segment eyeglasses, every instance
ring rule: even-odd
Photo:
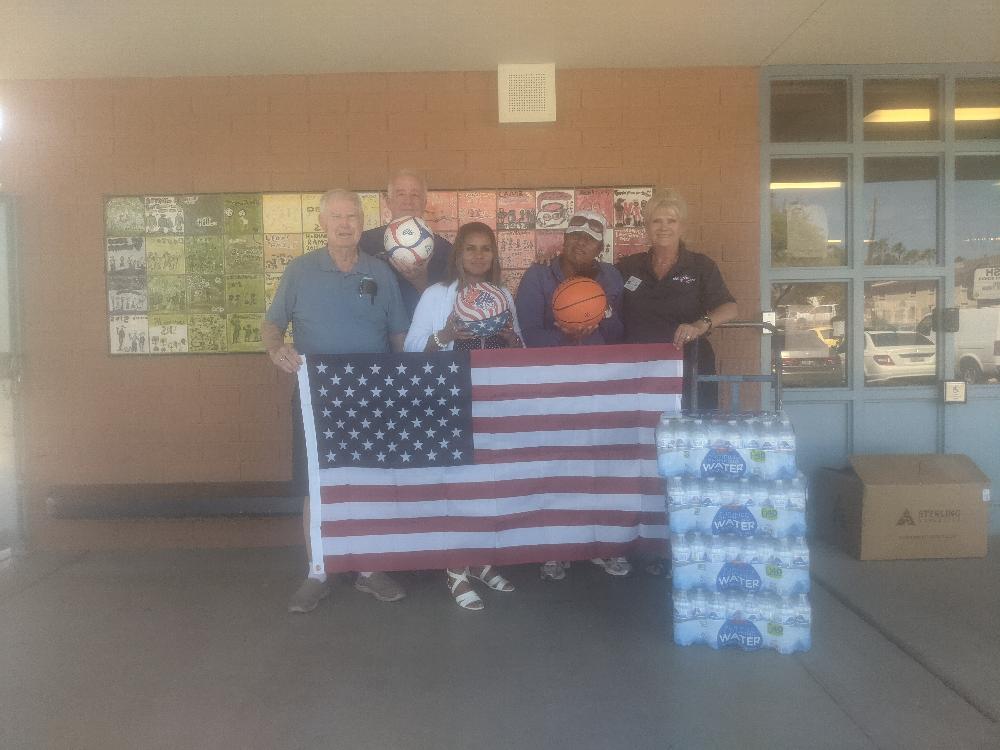
[[[604,226],[599,220],[577,215],[570,218],[568,223],[568,227],[587,227],[598,235],[602,237],[605,230]]]

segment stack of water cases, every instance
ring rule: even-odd
[[[797,469],[795,433],[785,414],[766,412],[735,415],[700,415],[662,414],[656,433],[659,471],[666,481],[673,568],[674,641],[679,645],[705,644],[715,648],[734,648],[746,651],[773,649],[784,655],[810,649],[811,622],[809,552],[806,540],[807,483]]]

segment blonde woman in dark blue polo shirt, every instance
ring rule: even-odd
[[[626,343],[670,342],[684,351],[684,390],[681,407],[686,408],[690,405],[691,385],[690,380],[695,340],[700,338],[698,370],[702,373],[715,373],[714,351],[706,338],[713,328],[736,318],[739,310],[715,262],[706,255],[688,249],[682,240],[687,216],[687,206],[682,196],[672,188],[656,191],[642,211],[650,250],[622,258],[616,265],[624,281],[623,317]],[[717,406],[717,384],[705,382],[699,390],[699,405],[707,410]]]

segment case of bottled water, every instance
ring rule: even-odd
[[[671,535],[671,545],[673,585],[676,592],[703,589],[713,592],[772,593],[782,596],[793,596],[810,591],[809,550],[803,537],[774,540],[768,537],[751,538],[708,536],[695,532]]]
[[[679,645],[705,644],[715,648],[735,648],[745,651],[772,649],[784,654],[810,649],[811,623],[809,553],[806,537],[807,480],[797,469],[795,433],[788,418],[782,412],[718,417],[664,413],[656,432],[659,468],[666,481],[674,592],[674,641]]]
[[[767,536],[773,538],[805,536],[807,532],[806,516],[807,482],[800,472],[792,478],[766,481],[743,477],[736,481],[714,477],[701,478],[681,476],[670,477],[666,482],[667,502],[671,533],[698,532],[713,535],[734,535],[749,537]]]
[[[764,412],[733,415],[686,414],[666,412],[660,418],[656,433],[659,473],[665,477],[680,476],[738,478],[744,476],[768,480],[793,478],[796,474],[796,437],[789,418],[782,412]]]
[[[708,591],[704,589],[695,589],[688,591],[675,591],[673,605],[673,628],[674,642],[681,646],[703,644],[715,649],[737,649],[743,651],[770,649],[786,654],[809,650],[811,646],[811,605],[806,593],[784,597],[769,593]]]

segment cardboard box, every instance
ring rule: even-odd
[[[988,514],[990,495],[989,479],[966,455],[924,454],[920,455],[857,455],[849,457],[850,467],[845,469],[820,469],[813,477],[810,500],[810,526],[814,536],[840,546],[861,560],[984,557],[987,552]]]

